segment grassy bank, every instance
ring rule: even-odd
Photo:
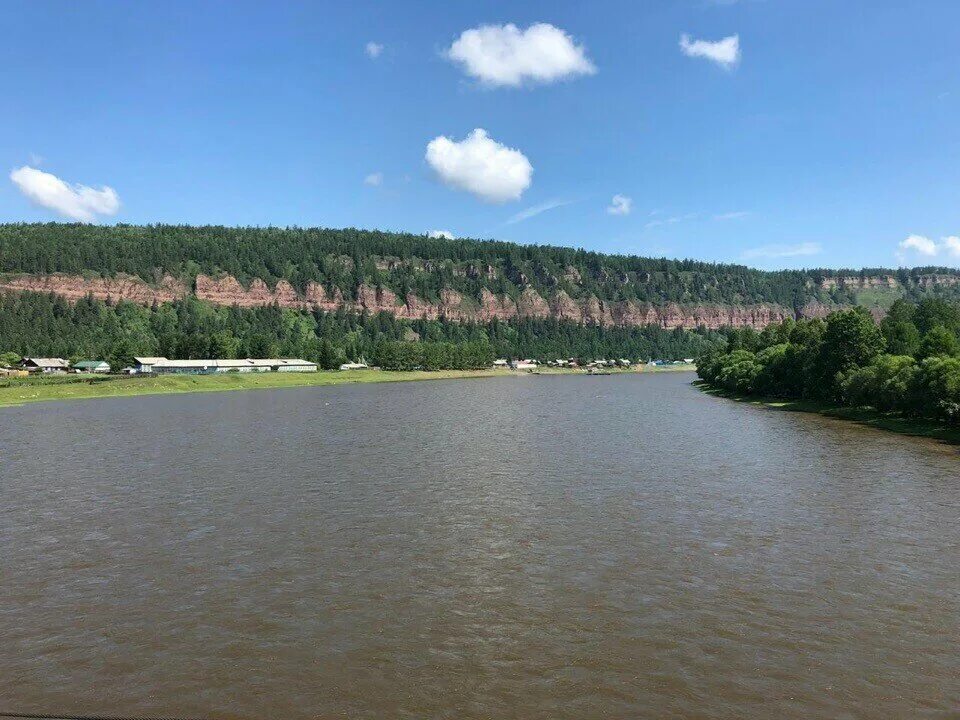
[[[65,376],[45,378],[10,379],[0,384],[0,407],[43,401],[117,397],[178,393],[233,391],[240,390],[339,385],[347,384],[504,376],[512,373],[498,370],[415,372],[389,372],[376,370],[345,371],[323,371],[312,373],[240,373],[192,376],[185,375],[147,376]]]
[[[179,393],[210,392],[370,383],[469,378],[504,377],[523,375],[527,373],[501,369],[426,371],[384,371],[371,369],[354,371],[322,371],[313,373],[235,373],[216,375],[118,376],[94,375],[72,375],[0,379],[0,407],[14,406],[32,402]],[[665,367],[622,370],[613,370],[614,373],[649,373],[689,371],[691,366],[665,366]],[[582,370],[545,367],[536,374],[583,374]]]
[[[960,428],[953,428],[931,421],[906,417],[895,413],[884,413],[868,408],[853,408],[822,401],[808,400],[787,400],[744,395],[713,387],[700,379],[693,384],[708,394],[732,400],[782,411],[814,413],[900,434],[933,439],[955,445],[960,445]]]

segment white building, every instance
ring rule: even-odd
[[[159,374],[215,374],[235,372],[245,373],[254,372],[315,372],[318,368],[316,363],[300,359],[207,359],[173,360],[161,358],[135,358],[137,365],[136,372],[151,372]]]
[[[68,361],[62,358],[23,358],[21,364],[21,368],[30,372],[37,372],[47,374],[60,374],[65,373],[69,370],[70,366]]]
[[[168,360],[163,357],[134,357],[135,364],[134,367],[137,373],[149,373],[153,372],[153,366],[158,362],[165,362]]]
[[[364,363],[359,363],[350,362],[342,364],[339,368],[340,371],[353,370],[367,369],[368,365]]]
[[[535,360],[527,359],[522,360],[518,360],[510,362],[510,367],[515,370],[534,370],[538,368],[538,364]]]

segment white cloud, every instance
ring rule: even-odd
[[[384,176],[382,172],[375,172],[367,175],[364,179],[364,184],[373,187],[378,187],[383,184]]]
[[[371,41],[366,44],[365,49],[366,55],[372,59],[377,59],[382,53],[385,47],[381,44],[376,42]]]
[[[909,236],[898,244],[901,251],[914,251],[924,256],[933,257],[938,253],[938,248],[936,243],[932,240],[926,237],[914,234]]]
[[[632,210],[632,198],[623,195],[617,194],[612,197],[611,203],[606,209],[607,213],[614,215],[628,215]]]
[[[35,204],[54,211],[64,217],[83,222],[95,222],[98,215],[115,215],[120,207],[119,197],[115,190],[103,185],[99,190],[80,184],[70,185],[54,175],[29,166],[24,166],[12,171],[9,177],[22,193]]]
[[[810,242],[806,242],[795,245],[768,245],[747,250],[742,253],[742,258],[746,259],[767,258],[784,258],[815,255],[821,253],[822,249],[820,243]]]
[[[456,239],[454,234],[448,230],[433,230],[428,233],[428,237],[436,239],[444,239],[451,240]]]
[[[549,83],[579,75],[595,74],[596,68],[587,57],[584,46],[575,44],[573,38],[561,29],[547,23],[537,23],[522,31],[513,24],[497,25],[485,25],[464,31],[444,54],[448,59],[460,65],[466,74],[488,85],[517,87],[525,83]]]
[[[729,212],[715,215],[713,219],[718,221],[722,221],[740,219],[744,218],[750,215],[749,211],[733,211]]]
[[[703,40],[693,39],[687,34],[682,34],[680,41],[680,47],[682,52],[689,57],[698,57],[708,59],[726,69],[734,67],[740,59],[739,35],[729,36],[721,40],[714,42]]]
[[[510,217],[505,224],[514,224],[534,217],[544,212],[570,204],[570,201],[558,200],[554,199],[531,207],[521,211]]]
[[[486,131],[478,128],[472,131],[464,140],[457,142],[445,136],[438,136],[427,144],[426,160],[444,183],[455,188],[465,190],[488,202],[503,202],[511,200],[518,200],[531,183],[533,168],[528,159],[519,150],[507,147],[489,137]]]
[[[905,264],[910,256],[932,259],[944,255],[954,258],[960,258],[960,237],[954,236],[942,237],[939,243],[927,237],[916,234],[912,234],[898,244],[897,258],[901,264]]]

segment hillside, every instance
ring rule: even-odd
[[[486,322],[521,318],[561,320],[599,326],[683,328],[741,326],[760,328],[787,318],[823,316],[838,308],[860,303],[880,314],[899,297],[960,296],[960,272],[945,268],[780,271],[767,273],[744,266],[602,254],[561,247],[520,245],[491,241],[436,239],[418,235],[349,229],[233,228],[210,226],[105,226],[48,223],[0,225],[0,290],[53,293],[72,301],[88,296],[109,301],[127,300],[150,306],[193,296],[216,305],[251,307],[276,304],[286,308],[386,312],[399,318]]]

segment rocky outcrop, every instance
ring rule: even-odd
[[[262,279],[254,279],[249,288],[244,288],[240,282],[230,275],[219,279],[213,279],[202,274],[197,276],[195,283],[195,293],[198,299],[221,305],[236,305],[240,307],[254,307],[275,304],[287,307],[304,307],[306,303],[305,299],[300,297],[287,281],[280,280],[272,292]]]
[[[123,300],[145,305],[168,302],[185,297],[190,291],[187,286],[168,275],[163,277],[157,285],[148,284],[139,278],[119,275],[112,278],[86,278],[78,276],[60,275],[32,276],[31,275],[0,277],[0,290],[51,293],[73,302],[89,296],[108,302],[118,302]]]
[[[960,283],[960,277],[952,275],[932,274],[922,275],[917,279],[918,284],[925,289],[940,286],[953,286]]]
[[[879,288],[894,289],[899,287],[900,283],[895,277],[887,275],[881,276],[841,276],[825,278],[820,282],[820,289],[829,290],[836,288],[861,290],[871,288]]]
[[[309,282],[301,295],[283,279],[272,289],[260,279],[254,279],[247,288],[231,275],[215,278],[200,274],[196,277],[193,289],[168,275],[154,285],[135,277],[93,278],[65,275],[0,277],[0,290],[53,293],[73,302],[89,295],[104,301],[129,301],[147,305],[172,301],[193,293],[200,299],[214,304],[249,308],[274,304],[294,309],[334,311],[340,309],[373,314],[387,312],[404,319],[445,318],[455,321],[475,321],[508,320],[512,318],[553,318],[592,325],[629,327],[654,325],[665,328],[693,328],[752,327],[757,329],[795,317],[811,318],[824,317],[837,308],[812,300],[798,311],[774,304],[734,305],[702,303],[698,304],[655,304],[631,301],[605,302],[593,295],[575,299],[562,289],[546,299],[529,286],[515,299],[483,289],[479,298],[465,298],[457,291],[449,288],[442,290],[438,302],[429,302],[411,293],[402,298],[388,288],[363,285],[358,287],[355,300],[347,300],[338,288],[330,292],[321,283]],[[929,275],[931,285],[941,279]],[[852,282],[862,278],[840,278]]]

